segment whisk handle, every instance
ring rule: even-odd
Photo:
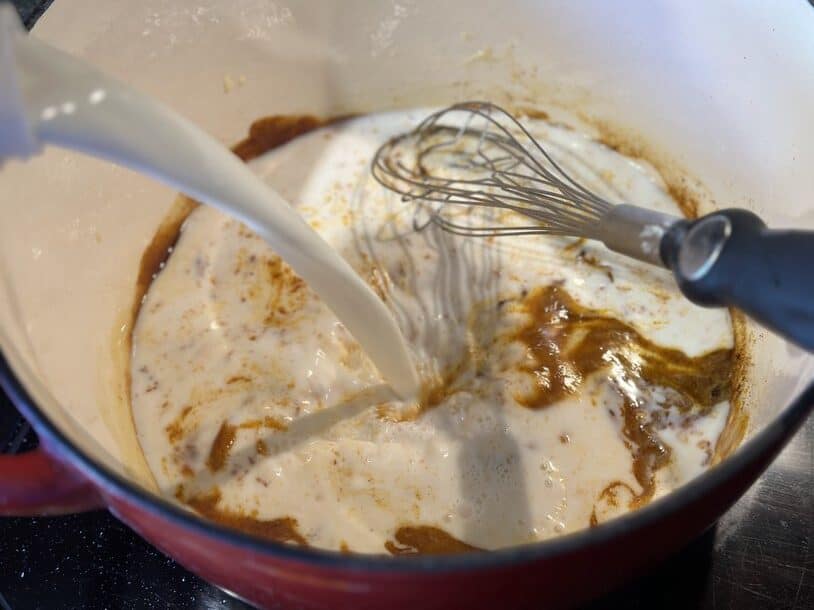
[[[672,271],[682,292],[692,301],[702,306],[733,306],[743,311],[762,325],[807,350],[814,351],[814,232],[798,230],[770,230],[758,216],[746,210],[729,209],[716,212],[693,221],[680,221],[672,225],[662,238],[660,250],[663,261]]]

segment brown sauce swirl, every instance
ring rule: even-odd
[[[207,467],[212,473],[222,470],[228,459],[239,429],[258,429],[263,428],[281,431],[285,431],[287,426],[275,418],[266,417],[261,420],[252,420],[236,425],[223,422],[212,443],[206,462]],[[266,444],[259,439],[256,443],[256,451],[264,455],[268,452]]]
[[[130,314],[128,341],[126,352],[130,353],[132,334],[145,295],[150,285],[168,258],[180,235],[182,224],[200,203],[184,195],[179,195],[143,253],[140,262]],[[299,136],[328,124],[340,121],[346,117],[338,117],[327,120],[308,115],[279,115],[259,119],[251,125],[248,136],[232,148],[233,152],[244,161],[248,161],[288,142]],[[259,521],[251,517],[218,510],[217,505],[221,493],[216,487],[209,495],[187,498],[181,493],[175,494],[178,500],[185,503],[204,516],[218,522],[269,539],[306,545],[305,539],[296,532],[296,520],[288,517],[271,521]],[[226,462],[237,431],[236,427],[224,423],[218,433],[207,458],[208,469],[215,471],[222,469]],[[178,446],[180,455],[185,452],[181,444],[187,431],[186,421],[195,409],[191,404],[184,408],[180,416],[165,428],[170,441]],[[270,264],[268,270],[269,277],[286,272],[283,264]],[[286,307],[287,303],[270,303],[269,316],[281,315],[280,306]],[[195,474],[186,463],[182,468],[182,474],[189,479]],[[264,420],[261,425],[268,428],[283,429],[282,423],[276,426]],[[129,364],[126,368],[127,394],[130,394]],[[257,442],[258,453],[266,452],[265,442]],[[232,378],[233,384],[243,380]],[[239,427],[251,427],[244,423]]]
[[[645,338],[631,326],[602,312],[582,307],[560,286],[552,285],[532,291],[518,304],[529,320],[509,339],[523,344],[531,362],[519,366],[533,381],[532,391],[514,397],[520,404],[529,408],[543,408],[579,392],[587,378],[602,371],[609,371],[608,380],[621,398],[622,433],[633,455],[633,474],[643,490],[634,496],[631,509],[648,502],[655,490],[655,472],[670,461],[670,449],[660,441],[651,422],[633,397],[621,387],[620,381],[636,384],[641,383],[673,389],[670,405],[686,412],[699,407],[702,412],[730,398],[733,369],[733,349],[719,349],[697,357],[689,357],[679,350],[659,346]],[[621,483],[614,482],[602,494],[608,499],[615,498],[614,491]]]
[[[260,538],[277,542],[292,543],[302,546],[309,546],[306,539],[298,532],[298,520],[289,516],[266,520],[262,520],[251,514],[247,515],[219,507],[221,492],[217,487],[203,495],[184,496],[183,488],[179,487],[175,494],[177,498],[208,519],[225,526],[237,529]]]
[[[459,540],[440,528],[429,526],[401,526],[394,534],[395,541],[389,540],[385,542],[385,548],[393,555],[405,555],[426,554],[430,555],[445,554],[456,554],[484,550]]]
[[[232,151],[243,160],[247,161],[260,156],[273,149],[279,147],[304,134],[336,121],[342,120],[342,117],[327,120],[318,118],[311,115],[277,115],[260,118],[250,125],[248,137],[232,147]]]
[[[553,285],[532,291],[521,303],[522,310],[528,314],[528,321],[510,338],[523,344],[533,358],[531,364],[521,366],[535,381],[533,392],[515,397],[521,404],[530,408],[541,408],[577,393],[588,376],[612,365],[619,368],[631,379],[640,379],[649,384],[674,389],[685,401],[687,408],[694,402],[707,408],[729,398],[732,357],[732,349],[716,350],[698,357],[689,357],[679,350],[659,346],[645,338],[631,326],[599,311],[583,308],[561,287]]]
[[[232,147],[232,151],[244,161],[249,161],[291,141],[297,137],[326,125],[341,121],[347,117],[338,117],[330,119],[322,119],[309,115],[276,115],[259,119],[252,124],[247,137]],[[183,222],[200,203],[184,195],[179,195],[174,203],[172,208],[158,229],[142,255],[137,278],[135,296],[132,310],[131,329],[137,318],[143,298],[154,278],[168,258],[172,248],[178,240]]]

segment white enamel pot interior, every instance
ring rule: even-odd
[[[405,0],[401,2],[259,2],[252,0],[193,2],[56,0],[33,33],[162,100],[228,144],[241,139],[254,118],[281,113],[309,113],[326,116],[477,98],[536,107],[602,126],[603,133],[621,134],[674,179],[686,175],[704,210],[716,205],[750,208],[775,227],[814,228],[814,11],[806,2],[623,2],[485,2]],[[134,173],[65,151],[52,149],[27,163],[9,162],[0,171],[0,197],[5,211],[0,230],[0,337],[4,359],[41,417],[81,459],[80,468],[93,464],[151,492],[130,419],[123,373],[127,359],[123,348],[140,256],[174,199],[172,191]],[[745,442],[730,461],[786,413],[814,378],[814,359],[762,330],[750,326],[751,355],[745,374],[744,408],[750,416]],[[810,409],[797,403],[798,420]]]

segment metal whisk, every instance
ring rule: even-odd
[[[446,231],[471,236],[543,234],[583,237],[600,240],[613,249],[650,263],[659,263],[659,239],[678,218],[633,206],[612,204],[578,182],[564,170],[519,121],[502,108],[487,102],[465,102],[448,107],[429,116],[410,132],[391,139],[377,151],[372,164],[373,175],[380,183],[409,200],[430,208],[430,219]],[[498,214],[500,224],[484,224],[489,216],[469,214],[472,205],[510,212]],[[533,220],[534,224],[518,223],[520,217]]]
[[[753,212],[737,209],[721,210],[692,221],[628,204],[613,204],[584,186],[558,163],[516,118],[495,104],[484,102],[463,102],[431,114],[413,130],[390,139],[376,153],[370,170],[379,183],[429,211],[429,220],[450,233],[474,236],[545,234],[597,239],[616,252],[671,269],[682,292],[696,304],[711,306],[736,306],[778,333],[814,352],[814,267],[809,261],[814,255],[814,233],[805,231],[771,231]],[[489,214],[474,214],[475,208],[488,208]],[[799,277],[803,267],[809,280]]]
[[[412,131],[389,140],[378,151],[372,163],[373,176],[382,184],[409,200],[441,204],[434,210],[433,220],[446,230],[463,235],[490,235],[539,233],[578,236],[594,233],[596,222],[614,206],[573,180],[533,137],[520,122],[500,107],[486,102],[467,102],[451,106],[430,115]],[[449,220],[443,213],[446,205],[476,205],[513,211],[536,221],[534,225],[514,226],[478,226],[460,224]],[[403,152],[413,152],[415,157],[409,165],[402,158]],[[449,169],[452,176],[438,174]]]

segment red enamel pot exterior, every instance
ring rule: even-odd
[[[81,511],[103,506],[103,501],[96,489],[86,478],[50,455],[46,450],[40,448],[18,456],[0,455],[0,515],[54,515]]]
[[[156,546],[205,579],[263,608],[364,609],[494,609],[497,603],[506,608],[565,608],[595,596],[631,578],[677,550],[700,533],[746,489],[753,479],[747,472],[709,498],[601,545],[579,545],[565,553],[522,561],[468,568],[430,570],[361,570],[342,566],[341,561],[327,565],[281,559],[272,555],[242,548],[153,515],[125,501],[114,500],[110,505],[113,512]]]

